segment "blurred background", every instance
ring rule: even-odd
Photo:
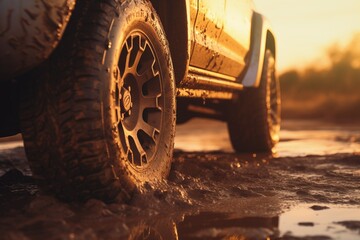
[[[265,15],[270,22],[277,37],[277,47],[278,51],[277,66],[282,88],[283,118],[317,118],[335,121],[360,121],[360,0],[307,0],[303,1],[295,0],[254,0],[257,10]]]

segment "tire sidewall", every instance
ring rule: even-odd
[[[272,122],[270,118],[271,111],[270,107],[271,99],[271,83],[275,83],[277,91],[277,97],[280,97],[279,84],[278,80],[276,76],[275,61],[273,54],[270,50],[266,50],[264,57],[260,84],[258,87],[249,87],[240,92],[234,100],[228,105],[227,116],[228,127],[231,143],[234,149],[238,152],[250,153],[255,152],[271,152],[278,139],[279,128],[277,130],[275,134],[271,134]],[[280,122],[280,111],[278,117]],[[277,107],[280,109],[280,105]]]
[[[264,101],[265,109],[264,107],[266,118],[266,123],[264,127],[266,127],[265,133],[266,131],[268,134],[268,138],[267,136],[269,148],[274,147],[279,140],[280,122],[280,99],[278,99],[277,114],[278,120],[278,124],[273,125],[275,124],[271,119],[271,109],[270,102],[273,100],[270,95],[273,87],[276,87],[277,98],[280,97],[280,88],[278,79],[276,76],[275,59],[271,51],[267,50],[265,54],[264,65],[262,80],[260,88],[264,97]]]

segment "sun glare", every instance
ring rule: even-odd
[[[335,43],[344,44],[349,41],[355,33],[360,32],[360,0],[345,0],[341,1],[333,0],[318,0],[310,1],[288,0],[254,0],[257,10],[265,15],[269,20],[272,25],[277,37],[278,56],[278,67],[281,72],[290,68],[301,68],[311,63],[316,59],[320,59],[324,55],[326,50],[330,45]],[[318,60],[319,66],[325,63]]]

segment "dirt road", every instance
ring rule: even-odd
[[[62,202],[38,188],[45,183],[34,180],[28,167],[21,142],[0,142],[0,239],[360,239],[360,126],[331,124],[319,122],[285,121],[281,134],[282,140],[273,155],[240,155],[232,152],[225,126],[222,122],[194,120],[177,128],[176,148],[172,170],[168,180],[160,183],[156,188],[148,186],[140,193],[136,193],[134,199],[128,204],[117,203],[107,204],[97,200],[90,200],[84,204]]]

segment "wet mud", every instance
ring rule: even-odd
[[[355,126],[348,126],[340,128],[336,125],[299,122],[286,122],[282,132],[284,140],[277,148],[277,153],[270,155],[242,155],[232,152],[230,144],[227,139],[226,128],[222,123],[209,121],[195,120],[186,125],[178,127],[178,134],[171,173],[168,180],[161,182],[156,186],[148,185],[134,196],[130,203],[115,202],[106,204],[98,200],[92,199],[84,203],[64,203],[42,189],[46,183],[34,179],[28,166],[23,148],[18,146],[19,142],[8,142],[0,151],[0,239],[360,239],[360,153],[359,142],[360,130]],[[306,147],[310,140],[314,143],[307,150]]]

